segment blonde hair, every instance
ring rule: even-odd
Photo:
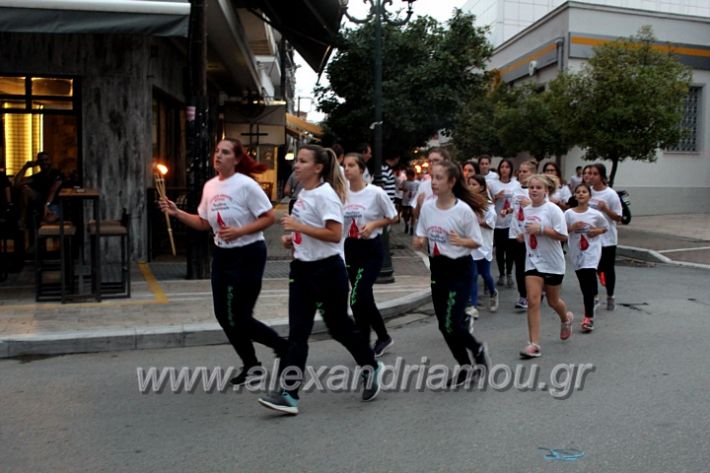
[[[549,195],[554,194],[558,187],[556,183],[556,179],[553,180],[550,176],[543,174],[534,174],[527,179],[528,187],[533,180],[541,182],[546,188]]]

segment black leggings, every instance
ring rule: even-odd
[[[512,274],[512,269],[514,261],[512,249],[509,237],[509,228],[496,228],[494,231],[494,242],[496,253],[496,260],[500,276]]]
[[[308,354],[308,339],[312,331],[316,311],[319,312],[332,338],[341,343],[351,354],[359,366],[376,367],[374,353],[359,332],[347,312],[348,280],[343,260],[338,254],[321,260],[310,262],[295,260],[291,261],[289,280],[289,341],[288,352],[280,367],[281,372],[288,367],[298,368],[297,379],[302,381]],[[298,397],[298,388],[289,390],[291,396]]]
[[[383,258],[383,248],[381,239],[378,235],[375,239],[365,239],[347,238],[344,245],[348,277],[352,288],[350,295],[350,304],[357,327],[367,341],[370,342],[370,328],[374,329],[378,340],[386,340],[389,336],[384,322],[376,304],[373,292],[373,286],[382,266]]]
[[[585,316],[592,318],[594,317],[594,299],[598,291],[597,285],[596,270],[592,268],[584,268],[582,269],[576,270],[576,275],[578,279],[583,297]]]
[[[615,286],[615,264],[616,246],[610,246],[606,247],[602,247],[602,251],[600,261],[598,267],[598,272],[604,273],[605,284],[607,295],[610,297],[614,296]]]
[[[215,246],[213,253],[211,282],[215,315],[230,342],[246,367],[250,367],[258,364],[252,340],[272,348],[278,356],[285,354],[288,345],[287,341],[279,336],[272,328],[253,318],[253,310],[260,292],[266,259],[266,246],[263,240],[241,247],[224,249]]]
[[[459,365],[463,366],[472,364],[467,350],[471,351],[474,356],[478,353],[481,344],[468,330],[465,308],[470,297],[473,259],[469,256],[453,259],[443,256],[430,257],[432,299],[440,330],[452,354]]]
[[[527,298],[527,295],[525,283],[525,266],[526,246],[524,242],[520,242],[515,239],[509,239],[509,243],[511,247],[515,265],[515,274],[517,289],[521,298]]]

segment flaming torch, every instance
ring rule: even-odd
[[[166,198],[164,176],[168,171],[168,167],[159,163],[154,166],[154,180],[156,189],[159,195],[160,199]],[[177,255],[173,236],[173,232],[169,215],[165,212],[166,223],[173,256]]]

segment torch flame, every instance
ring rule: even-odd
[[[161,175],[165,176],[168,172],[168,167],[163,164],[156,164],[155,167]]]

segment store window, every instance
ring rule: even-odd
[[[35,161],[38,152],[45,151],[49,153],[54,167],[73,180],[77,180],[80,156],[78,143],[79,117],[78,94],[76,93],[77,79],[62,77],[0,76],[0,167],[4,168],[8,176],[15,176],[27,162]],[[25,171],[25,176],[29,176],[39,168],[33,167]]]

